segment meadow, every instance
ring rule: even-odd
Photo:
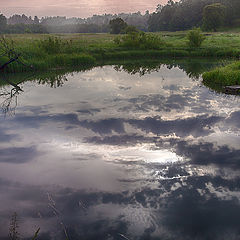
[[[17,72],[32,71],[33,68],[36,71],[40,71],[60,69],[72,67],[86,67],[100,65],[107,63],[133,59],[151,60],[163,58],[177,58],[181,57],[188,58],[198,57],[209,58],[231,58],[238,59],[240,55],[240,33],[236,32],[203,33],[206,38],[201,47],[195,48],[189,47],[186,35],[187,31],[173,32],[149,33],[144,35],[144,44],[141,38],[137,43],[135,38],[128,40],[125,35],[103,34],[27,34],[5,35],[5,37],[13,49],[17,52],[21,54],[20,59],[23,64],[16,63],[12,63],[6,68],[5,72]],[[215,75],[204,74],[204,79],[221,79],[215,72]],[[0,57],[0,65],[8,60],[6,57]],[[123,37],[128,44],[121,44]],[[236,83],[236,76],[233,82]],[[25,67],[30,65],[32,68]],[[219,69],[216,70],[219,75]],[[224,74],[226,69],[223,69]],[[226,80],[222,83],[225,84]]]

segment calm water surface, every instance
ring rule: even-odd
[[[130,68],[111,66],[98,67],[88,71],[69,74],[54,84],[32,81],[27,81],[19,85],[23,91],[17,94],[11,85],[0,87],[1,112],[0,127],[0,239],[7,239],[11,215],[16,211],[21,238],[31,238],[37,228],[41,227],[39,239],[99,240],[150,239],[170,240],[215,239],[225,240],[240,239],[240,98],[217,93],[206,88],[187,67],[162,65],[156,70],[140,69],[140,73]]]

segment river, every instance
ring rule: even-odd
[[[24,239],[31,239],[38,228],[40,228],[38,239],[101,240],[129,239],[134,240],[169,240],[173,239],[184,240],[214,239],[221,240],[240,239],[240,102],[240,97],[218,93],[206,87],[202,83],[198,69],[201,65],[200,61],[194,65],[197,70],[189,69],[189,64],[162,64],[155,68],[127,65],[96,67],[90,70],[75,72],[64,74],[54,79],[25,81],[18,85],[22,91],[18,91],[12,85],[5,85],[0,88],[1,109],[0,126],[0,239],[8,239],[11,216],[16,213],[19,234]]]

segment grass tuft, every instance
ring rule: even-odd
[[[214,70],[207,72],[204,73],[202,77],[203,77],[203,82],[208,86],[212,87],[213,85],[224,86],[236,85],[240,85],[240,62],[235,62],[231,64],[224,67],[219,67],[214,69]]]

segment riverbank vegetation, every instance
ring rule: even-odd
[[[221,67],[218,67],[213,70],[204,73],[203,75],[203,79],[204,83],[211,86],[214,82],[214,84],[219,86],[220,87],[225,86],[236,85],[240,85],[240,62],[236,62],[229,65]]]
[[[189,45],[189,40],[187,36],[188,32],[178,32],[174,33],[170,32],[154,33],[130,33],[126,35],[102,34],[29,34],[8,35],[4,36],[7,40],[13,42],[15,51],[19,53],[22,60],[25,65],[21,64],[16,62],[9,64],[5,71],[10,72],[15,72],[32,71],[32,69],[25,67],[30,64],[36,71],[59,68],[83,66],[92,66],[101,64],[106,61],[111,61],[142,58],[143,59],[156,59],[166,57],[170,57],[174,58],[181,57],[197,57],[238,58],[240,55],[240,34],[236,33],[211,33],[205,34],[205,38],[200,47],[193,47]],[[9,60],[5,57],[0,57],[0,65]]]
[[[142,14],[140,12],[127,14],[113,14],[95,15],[87,19],[59,17],[47,17],[41,18],[22,15],[14,15],[8,18],[0,13],[0,33],[5,34],[4,39],[13,45],[6,55],[0,45],[0,70],[10,73],[29,71],[44,71],[54,69],[95,66],[110,62],[134,59],[142,59],[151,60],[168,57],[173,58],[188,57],[193,58],[197,57],[210,58],[230,58],[239,59],[240,53],[240,38],[239,29],[240,23],[238,13],[240,9],[240,2],[235,0],[192,0],[176,1],[170,0],[164,5],[158,5],[155,12]],[[217,69],[209,73],[204,74],[205,81],[219,81],[223,84],[229,84],[238,82],[238,75],[235,64],[223,69]],[[235,32],[228,30],[234,27]],[[226,32],[216,32],[222,29]],[[81,33],[94,33],[92,34],[76,34]],[[12,34],[20,32],[25,34]]]
[[[159,71],[163,67],[167,66],[168,70],[169,69],[176,67],[183,70],[190,78],[196,79],[200,78],[201,74],[214,68],[221,65],[221,66],[231,62],[226,62],[218,59],[198,58],[191,59],[189,58],[179,58],[177,59],[165,58],[153,60],[142,59],[132,60],[134,59],[119,60],[110,60],[98,65],[99,68],[105,65],[113,65],[115,70],[121,72],[123,71],[129,74],[142,76],[154,72]],[[18,85],[26,81],[34,81],[40,84],[47,85],[54,88],[62,86],[67,80],[71,73],[76,72],[82,72],[87,71],[93,68],[90,66],[86,66],[84,67],[74,67],[50,70],[49,71],[27,72],[14,73],[0,74],[0,87],[7,85]]]

